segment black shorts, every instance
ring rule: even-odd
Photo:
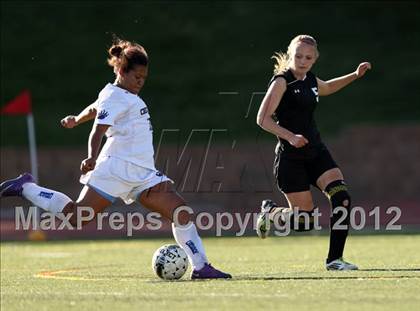
[[[317,187],[316,182],[323,173],[331,169],[338,167],[325,145],[323,144],[316,147],[312,147],[308,152],[303,152],[301,155],[296,153],[292,154],[285,152],[277,152],[274,163],[274,174],[276,178],[278,187],[282,192],[287,193],[307,191],[310,189],[310,185]]]

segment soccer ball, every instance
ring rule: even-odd
[[[185,273],[188,267],[188,260],[187,256],[185,252],[182,248],[177,245],[171,245],[167,244],[169,245],[164,245],[155,251],[152,258],[152,267],[156,275],[160,278],[167,280],[172,280],[181,278]]]

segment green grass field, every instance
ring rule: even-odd
[[[420,235],[376,235],[372,236],[353,236],[349,239],[346,258],[358,264],[361,270],[356,272],[326,272],[323,264],[328,243],[327,236],[284,237],[261,240],[254,238],[213,238],[204,240],[212,264],[234,274],[233,280],[189,281],[186,274],[181,281],[169,282],[156,279],[151,268],[151,255],[160,245],[174,241],[157,239],[122,241],[77,241],[34,243],[1,243],[1,310],[142,310],[168,308],[172,310],[247,310],[266,309],[291,310],[415,310],[420,304]]]

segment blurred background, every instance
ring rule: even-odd
[[[277,51],[286,51],[290,40],[297,34],[311,34],[318,40],[320,57],[312,71],[323,80],[353,72],[361,61],[371,61],[373,68],[366,76],[334,95],[321,98],[316,114],[319,129],[351,188],[354,205],[362,206],[368,212],[376,206],[381,206],[381,223],[385,225],[392,215],[385,214],[388,207],[397,205],[403,211],[399,221],[405,231],[418,230],[420,222],[420,90],[419,86],[420,66],[418,59],[420,52],[420,4],[416,2],[319,2],[215,1],[128,2],[122,1],[1,1],[1,75],[0,102],[2,107],[26,90],[30,92],[35,123],[40,184],[66,193],[76,199],[82,186],[78,183],[80,162],[86,155],[90,123],[71,130],[60,127],[59,120],[69,114],[76,114],[96,99],[98,93],[105,84],[114,80],[113,70],[106,64],[107,51],[115,34],[124,39],[136,41],[145,47],[150,57],[149,77],[141,94],[149,108],[153,122],[157,167],[176,181],[177,189],[197,211],[219,212],[257,213],[262,199],[271,198],[282,204],[286,202],[275,186],[272,171],[276,138],[258,128],[255,117],[273,70],[273,60],[269,58]],[[1,114],[1,180],[12,178],[24,171],[30,171],[26,117]],[[27,233],[14,230],[14,206],[30,206],[22,199],[4,198],[1,202],[1,239],[24,239]],[[79,232],[48,232],[49,238],[124,237],[122,232],[97,232],[91,227]],[[325,215],[324,224],[328,223],[329,203],[318,190],[314,190],[315,201]],[[126,207],[119,201],[110,210],[148,212],[135,204]],[[142,231],[133,235],[144,236],[153,233]],[[167,225],[159,234],[170,234]],[[373,217],[366,219],[373,226]]]

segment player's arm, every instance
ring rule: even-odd
[[[285,128],[280,126],[274,121],[273,116],[287,87],[285,79],[281,78],[277,78],[270,86],[260,106],[257,116],[257,124],[266,131],[271,133],[287,141],[292,145],[298,148],[302,147],[308,143],[307,139],[301,135],[293,133]]]
[[[91,120],[95,118],[97,113],[96,108],[96,103],[92,103],[92,104],[88,106],[76,116],[72,115],[67,116],[61,120],[61,123],[63,127],[68,128],[72,128],[83,123]]]
[[[320,96],[326,96],[334,93],[351,83],[357,79],[362,77],[368,69],[371,69],[371,64],[368,62],[364,62],[359,64],[356,70],[352,73],[339,77],[326,81],[320,80],[322,79],[317,78],[318,88],[318,92]]]
[[[90,133],[88,143],[88,157],[82,161],[80,168],[83,174],[87,173],[88,171],[93,170],[96,164],[96,160],[100,149],[103,137],[105,133],[110,126],[105,124],[98,124],[95,122]]]

